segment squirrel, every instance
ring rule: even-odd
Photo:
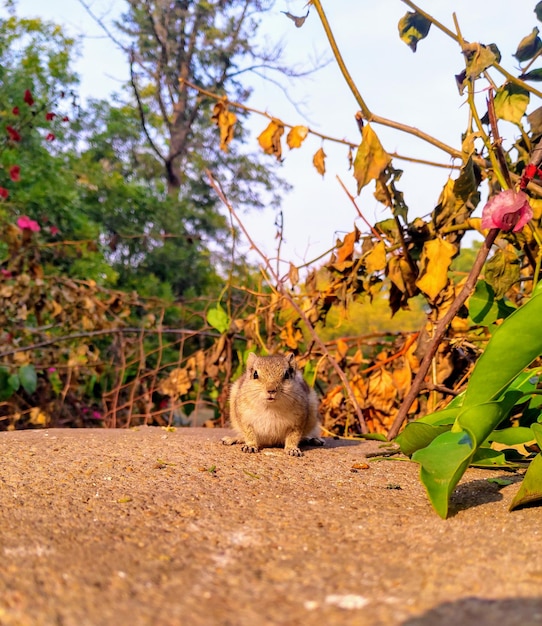
[[[304,455],[299,446],[302,441],[311,445],[323,445],[324,441],[320,437],[320,422],[316,392],[308,386],[297,366],[293,352],[285,355],[258,356],[254,353],[249,353],[247,360],[246,372],[231,386],[230,399],[230,419],[232,427],[238,434],[233,437],[223,437],[222,442],[227,445],[242,444],[242,452],[253,453],[258,452],[261,447],[283,445],[287,454],[298,457]]]

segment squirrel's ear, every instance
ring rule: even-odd
[[[249,368],[252,367],[252,366],[254,362],[257,357],[255,353],[254,352],[250,352],[247,357],[246,365],[248,369]]]
[[[285,359],[286,357],[289,366],[295,368],[296,368],[297,364],[295,358],[295,356],[293,352],[288,352],[290,353],[285,354]]]

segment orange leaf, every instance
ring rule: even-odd
[[[320,175],[321,173],[322,177],[325,173],[325,161],[326,155],[322,147],[315,154],[313,158],[313,164]]]
[[[287,136],[287,143],[290,149],[299,148],[304,140],[308,134],[308,128],[304,126],[299,125],[293,127],[289,132]]]
[[[359,240],[360,233],[357,228],[355,230],[347,234],[344,239],[337,251],[337,263],[343,263],[346,261],[352,260],[353,256],[355,243]]]
[[[226,152],[228,151],[228,145],[234,137],[234,127],[238,117],[232,112],[228,110],[226,100],[221,100],[215,104],[213,111],[212,120],[218,127],[220,131],[220,149]]]
[[[281,138],[284,132],[284,126],[282,121],[273,119],[267,127],[258,137],[258,141],[265,153],[275,155],[278,160],[280,160],[282,155]]]

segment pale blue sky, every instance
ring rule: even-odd
[[[346,63],[361,93],[374,113],[422,129],[459,150],[469,111],[457,91],[454,76],[465,66],[457,44],[433,27],[415,55],[397,36],[397,22],[409,8],[399,0],[374,1],[324,0],[323,4]],[[295,188],[284,199],[285,242],[282,251],[283,259],[297,263],[316,257],[331,246],[336,238],[352,230],[356,217],[355,210],[335,178],[338,174],[355,196],[355,183],[348,169],[346,149],[324,141],[327,171],[323,179],[312,166],[312,155],[323,145],[319,138],[309,137],[300,149],[291,151],[285,146],[282,174]],[[353,117],[358,107],[336,64],[332,64],[310,77],[287,84],[291,98],[302,103],[302,114],[270,83],[255,81],[251,106],[265,110],[289,124],[303,124],[328,135],[357,142],[360,137]],[[125,58],[94,24],[77,0],[18,0],[18,15],[38,15],[65,25],[72,34],[84,36],[82,52],[77,68],[81,75],[81,96],[105,97],[129,78]],[[453,30],[452,11],[456,12],[463,36],[466,40],[497,44],[502,54],[502,65],[514,74],[518,64],[512,56],[520,40],[539,24],[533,12],[536,1],[521,0],[512,7],[509,0],[476,1],[440,0],[436,3],[420,0],[419,4]],[[315,10],[299,30],[280,11],[301,15],[305,13],[305,0],[277,0],[274,11],[263,22],[263,33],[271,40],[283,39],[287,58],[292,63],[302,63],[319,53],[330,54],[326,38]],[[394,166],[404,168],[405,172],[398,186],[403,190],[412,216],[428,215],[434,207],[450,171],[396,161]],[[387,151],[449,163],[448,155],[415,138],[377,125],[375,129]],[[275,248],[275,214],[269,209],[262,214],[245,216],[246,225],[257,242],[272,256]],[[373,199],[371,186],[357,201],[369,221],[385,219],[390,214]],[[95,12],[107,20],[119,14],[123,0],[89,0]],[[256,136],[267,124],[266,119],[254,117],[250,125]],[[509,123],[502,123],[502,134],[512,137],[516,131]],[[542,104],[532,97],[528,113]],[[500,85],[503,79],[494,72],[495,79]],[[358,227],[365,232],[365,226],[357,220]]]

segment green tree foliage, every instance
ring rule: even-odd
[[[0,183],[9,195],[0,208],[0,218],[5,228],[19,216],[28,215],[42,225],[41,236],[50,245],[41,251],[41,262],[51,271],[81,278],[112,278],[112,273],[96,243],[99,236],[99,226],[87,218],[81,205],[76,173],[71,166],[72,156],[68,149],[76,106],[77,77],[70,68],[70,60],[74,53],[75,40],[65,36],[61,28],[38,19],[20,19],[12,15],[0,21],[0,108],[6,129],[11,129],[0,141]],[[74,245],[60,246],[61,240],[70,240]]]
[[[280,49],[259,52],[254,42],[260,16],[273,4],[269,2],[147,2],[128,0],[125,14],[109,33],[125,51],[130,63],[130,86],[114,103],[91,102],[85,116],[84,141],[88,148],[81,156],[81,170],[87,214],[101,226],[102,242],[110,247],[109,257],[123,287],[143,289],[146,294],[185,298],[191,294],[201,294],[218,282],[216,269],[231,265],[231,229],[220,208],[216,194],[209,186],[206,171],[211,171],[221,182],[233,202],[246,209],[278,202],[278,192],[285,186],[269,163],[264,166],[259,155],[247,153],[243,143],[245,133],[241,123],[236,126],[236,135],[241,141],[226,151],[220,149],[210,114],[213,101],[190,88],[187,82],[216,93],[232,92],[239,102],[245,102],[251,92],[241,82],[243,74],[265,65],[279,70]],[[245,260],[236,254],[236,264],[239,268]]]

